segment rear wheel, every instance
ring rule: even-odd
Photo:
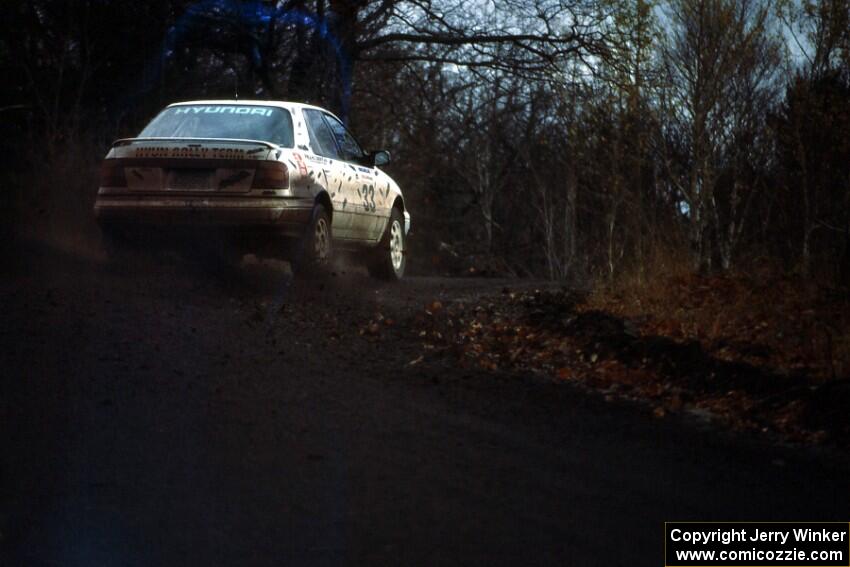
[[[373,259],[368,265],[370,274],[374,277],[391,281],[398,281],[403,277],[406,266],[406,251],[403,216],[399,209],[393,208],[387,227]]]
[[[319,204],[314,207],[311,223],[300,243],[292,263],[293,270],[300,274],[321,274],[327,272],[332,261],[333,248],[330,216],[323,205]]]
[[[114,266],[131,263],[135,258],[138,253],[138,244],[126,231],[114,226],[105,224],[100,226],[102,247],[107,261],[110,265]]]

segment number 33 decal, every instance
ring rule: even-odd
[[[366,211],[373,212],[376,210],[375,194],[375,190],[374,186],[364,184],[361,190],[357,190],[363,200],[363,206]]]

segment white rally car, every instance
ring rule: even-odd
[[[93,210],[108,242],[125,241],[143,234],[173,239],[191,235],[191,241],[224,234],[242,250],[288,258],[296,269],[320,269],[327,266],[335,249],[354,251],[377,277],[396,280],[403,276],[406,263],[406,238],[410,230],[410,218],[398,185],[378,167],[390,162],[388,151],[365,152],[338,118],[322,108],[297,103],[270,101],[207,101],[180,102],[168,106],[145,127],[138,138],[116,140],[102,164],[100,187]]]

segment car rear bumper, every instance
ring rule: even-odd
[[[191,197],[143,197],[132,195],[98,195],[94,207],[94,214],[99,223],[113,225],[188,227],[267,229],[284,233],[297,232],[310,222],[313,205],[312,199],[294,198],[227,197],[217,196]]]

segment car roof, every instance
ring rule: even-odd
[[[323,108],[305,103],[287,101],[267,100],[253,100],[218,99],[214,100],[196,100],[176,102],[168,105],[167,108],[186,105],[243,105],[266,106],[273,106],[290,110],[299,109],[313,109],[323,111],[335,116],[333,113]]]

